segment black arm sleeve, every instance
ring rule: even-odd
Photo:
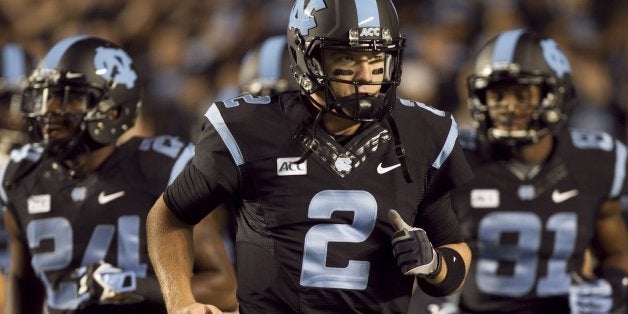
[[[170,186],[168,186],[164,194],[164,200],[169,209],[182,221],[189,224],[196,224],[201,220],[228,197],[229,192],[220,185],[213,187],[207,181],[202,173],[195,167],[193,163],[190,163]]]
[[[425,230],[433,246],[438,247],[445,244],[462,242],[464,239],[459,224],[458,220],[452,208],[450,194],[448,193],[442,195],[439,199],[420,209],[415,220],[415,224],[416,226]]]

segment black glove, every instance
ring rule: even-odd
[[[102,304],[124,304],[137,303],[143,301],[143,296],[133,293],[136,289],[136,280],[135,273],[117,268],[105,262],[79,267],[72,276],[79,279],[79,288],[78,292],[79,296],[83,301],[80,307],[82,308],[95,303]]]
[[[389,210],[389,219],[395,231],[392,238],[393,252],[397,260],[398,265],[404,275],[411,275],[423,278],[435,278],[440,272],[440,255],[432,246],[424,230],[419,228],[409,226],[394,209]]]

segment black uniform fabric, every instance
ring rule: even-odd
[[[414,277],[402,275],[392,252],[391,241],[393,230],[388,221],[388,209],[396,209],[408,223],[425,229],[434,246],[462,241],[458,225],[449,200],[448,189],[470,180],[471,171],[456,140],[457,128],[450,115],[419,103],[399,99],[393,112],[407,156],[409,171],[414,183],[407,183],[394,153],[392,135],[386,122],[370,124],[342,145],[320,128],[315,133],[320,146],[301,164],[294,163],[304,153],[313,133],[313,118],[297,91],[268,97],[253,97],[249,95],[213,104],[205,115],[206,121],[192,164],[167,190],[165,196],[166,204],[183,221],[194,224],[207,213],[197,211],[197,203],[217,204],[229,197],[236,197],[238,205],[237,257],[238,293],[241,313],[406,313]]]
[[[75,310],[80,302],[77,292],[79,287],[78,280],[72,273],[81,266],[97,263],[101,260],[121,269],[134,272],[137,280],[137,293],[145,295],[146,300],[141,304],[92,307],[85,309],[84,313],[114,312],[119,313],[160,313],[165,311],[158,284],[148,258],[145,227],[147,213],[168,184],[191,158],[195,147],[174,137],[163,136],[149,139],[134,138],[123,144],[92,174],[79,178],[72,178],[65,169],[53,161],[41,158],[41,150],[28,145],[13,153],[12,158],[1,173],[3,188],[0,192],[0,205],[5,205],[16,219],[28,245],[32,259],[31,264],[46,288],[48,311],[52,313],[82,313]]]
[[[555,138],[555,147],[549,158],[542,166],[538,175],[530,179],[520,179],[509,170],[506,162],[491,156],[493,151],[483,146],[472,137],[461,136],[469,162],[477,175],[475,179],[452,195],[452,201],[465,237],[473,252],[473,263],[461,295],[461,307],[464,313],[569,313],[568,290],[570,283],[569,273],[581,269],[584,252],[594,238],[595,226],[602,202],[626,193],[625,175],[626,150],[623,144],[606,133],[563,129]]]

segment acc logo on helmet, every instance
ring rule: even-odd
[[[360,32],[360,37],[379,37],[381,33],[380,28],[378,27],[371,27],[367,28],[362,28]]]

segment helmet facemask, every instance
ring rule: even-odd
[[[571,79],[571,67],[566,57],[556,42],[533,32],[523,29],[515,29],[501,33],[490,40],[481,48],[477,55],[474,66],[474,73],[467,80],[469,109],[477,128],[479,137],[493,144],[498,144],[513,148],[534,143],[547,134],[555,133],[564,125],[575,96]],[[520,126],[508,128],[498,128],[490,114],[486,98],[486,89],[498,86],[511,86],[514,85],[540,86],[540,95],[534,111],[530,113],[529,121],[523,131]]]
[[[22,113],[28,129],[30,140],[34,144],[43,146],[47,154],[61,160],[73,159],[80,154],[103,147],[91,139],[87,131],[87,117],[99,109],[96,106],[103,93],[99,88],[89,85],[83,76],[71,77],[54,69],[36,69],[29,79],[28,86],[23,90]]]
[[[342,118],[359,122],[367,122],[380,121],[392,111],[396,98],[396,89],[400,82],[401,70],[401,57],[403,53],[404,40],[394,43],[390,37],[380,40],[359,40],[353,37],[358,30],[350,30],[348,41],[341,41],[316,37],[309,45],[304,54],[308,71],[297,75],[297,80],[300,80],[302,88],[307,94],[317,93],[326,101],[323,110]],[[361,66],[361,62],[382,62],[382,67],[374,68],[371,74],[373,81],[367,81],[343,78],[354,75],[357,67]],[[330,56],[344,55],[348,58],[354,54],[373,54],[366,60],[359,60],[349,61],[346,66],[339,66],[335,69],[326,69]],[[335,94],[332,85],[341,86],[351,86],[353,91],[344,96]],[[360,87],[365,85],[378,86],[380,87],[378,92],[365,93],[360,91]],[[385,28],[382,32],[386,32]]]
[[[502,144],[511,147],[515,147],[535,143],[543,136],[553,132],[560,127],[566,118],[566,112],[560,109],[558,87],[554,78],[538,75],[518,75],[512,76],[505,73],[495,72],[489,78],[476,76],[471,76],[468,80],[468,84],[470,97],[469,102],[471,113],[477,126],[489,142]],[[507,85],[539,86],[540,90],[539,103],[518,104],[519,107],[535,107],[530,112],[526,128],[514,130],[505,130],[496,126],[500,123],[491,116],[486,99],[487,90],[499,86],[509,86]],[[514,117],[514,111],[511,107],[510,115]],[[508,115],[502,115],[500,119],[507,119]]]

